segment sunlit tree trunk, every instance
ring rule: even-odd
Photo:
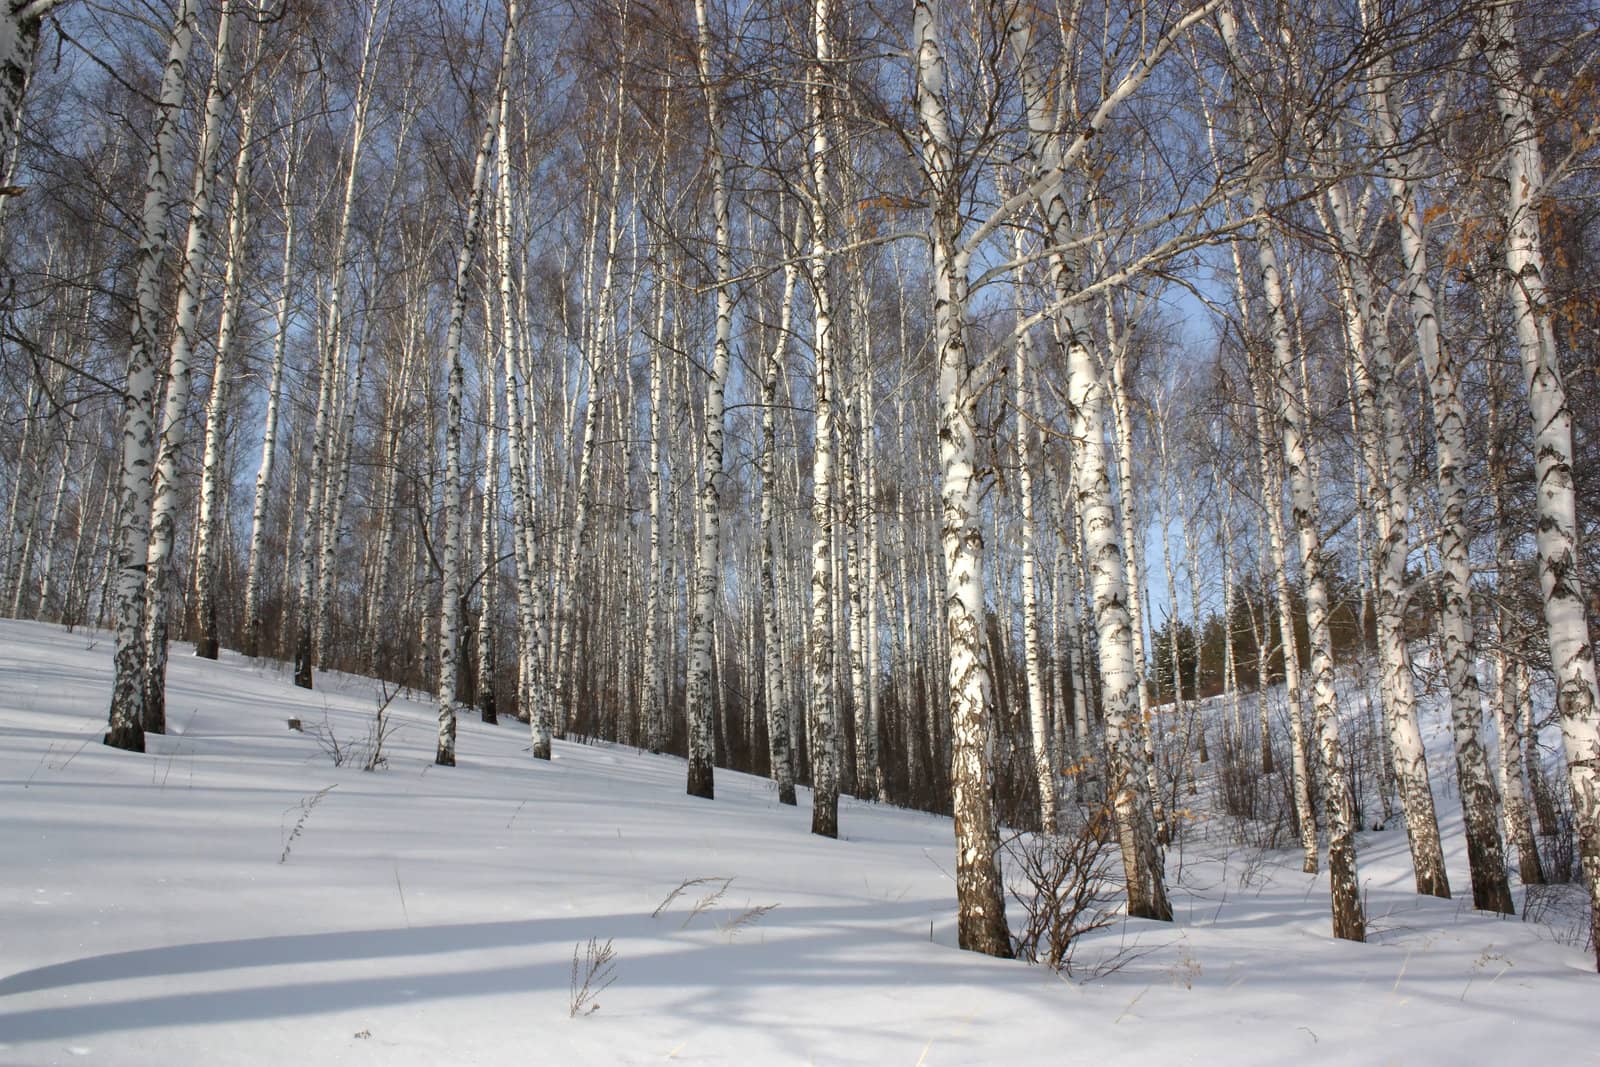
[[[827,259],[829,129],[825,78],[831,57],[830,0],[812,0],[812,28],[816,61],[808,91],[808,115],[811,126],[808,202],[811,234],[807,268],[812,292],[814,369],[813,398],[815,412],[811,510],[814,528],[811,556],[810,699],[810,758],[813,787],[812,833],[828,837],[838,837],[839,747],[837,688],[835,682],[835,630],[833,618],[833,410],[835,385],[833,299]]]
[[[495,121],[486,121],[477,146],[462,245],[458,253],[443,356],[448,364],[445,465],[443,495],[443,544],[441,554],[441,592],[438,646],[438,725],[435,764],[454,767],[456,760],[458,653],[463,548],[462,541],[461,461],[464,378],[462,350],[467,298],[477,250],[483,228],[485,189],[492,151],[499,132],[499,88],[508,76],[517,26],[518,6],[514,1],[508,5],[497,85]]]
[[[152,500],[151,472],[156,456],[155,398],[157,379],[155,360],[161,304],[160,275],[168,239],[168,220],[178,126],[197,15],[190,0],[178,0],[156,111],[156,123],[141,215],[132,335],[124,395],[116,558],[114,675],[106,745],[144,752],[144,620],[146,563],[149,549]]]
[[[1365,923],[1356,868],[1354,806],[1339,733],[1331,637],[1328,624],[1329,600],[1325,579],[1317,490],[1311,467],[1305,422],[1294,377],[1298,366],[1292,350],[1286,298],[1270,226],[1262,223],[1257,226],[1255,245],[1263,295],[1269,314],[1268,331],[1271,347],[1269,375],[1274,395],[1274,420],[1280,433],[1294,521],[1299,535],[1300,559],[1310,645],[1314,728],[1321,757],[1323,795],[1329,842],[1329,862],[1334,936],[1345,940],[1365,940]],[[1249,181],[1251,208],[1259,217],[1266,214],[1266,179],[1257,161],[1251,160],[1255,171]],[[1237,62],[1240,54],[1232,12],[1223,8],[1218,20],[1230,56]],[[1247,112],[1243,126],[1246,153],[1254,155],[1254,128]],[[1285,618],[1285,630],[1292,630],[1292,618]],[[1275,497],[1268,507],[1278,506]]]
[[[781,645],[774,519],[776,500],[776,410],[778,385],[783,374],[784,356],[788,346],[799,261],[793,254],[786,257],[778,325],[766,362],[762,388],[762,430],[760,516],[760,578],[766,717],[770,774],[778,789],[780,804],[796,805],[794,765],[790,745],[790,710]],[[799,246],[799,224],[793,245]]]
[[[1406,430],[1381,297],[1357,243],[1354,219],[1342,186],[1332,185],[1327,194],[1330,234],[1340,248],[1339,262],[1345,295],[1347,341],[1353,350],[1358,404],[1367,431],[1362,442],[1373,495],[1378,542],[1376,563],[1378,590],[1377,626],[1382,670],[1382,697],[1398,789],[1405,814],[1418,893],[1449,897],[1423,743],[1417,721],[1417,703],[1405,627],[1406,588],[1405,568],[1409,547],[1409,464]]]
[[[250,179],[257,95],[252,86],[241,107],[239,151],[236,158],[230,207],[221,309],[210,394],[207,409],[199,505],[200,513],[195,551],[197,639],[196,656],[215,660],[218,655],[219,642],[216,606],[216,544],[221,535],[218,514],[222,478],[221,463],[227,401],[233,373],[234,340],[237,333],[250,214]],[[259,58],[259,45],[253,52]]]
[[[39,42],[43,20],[65,0],[0,0],[0,225],[3,225],[16,163],[17,136],[26,92]]]
[[[1523,776],[1523,741],[1518,702],[1517,669],[1509,649],[1516,636],[1515,614],[1508,597],[1517,569],[1507,497],[1507,479],[1503,415],[1505,373],[1499,365],[1489,368],[1487,420],[1487,458],[1490,495],[1494,503],[1494,531],[1498,596],[1493,615],[1495,626],[1495,683],[1492,700],[1499,740],[1497,764],[1505,839],[1517,851],[1519,878],[1524,886],[1546,883],[1535,838],[1528,795]]]
[[[313,424],[306,507],[298,562],[294,656],[294,680],[297,687],[312,688],[315,662],[321,650],[315,649],[315,627],[322,614],[315,594],[320,536],[324,525],[325,489],[333,439],[335,383],[344,361],[342,339],[345,335],[347,254],[370,104],[373,96],[376,62],[392,8],[381,8],[382,0],[376,0],[368,11],[351,120],[340,212],[333,234],[327,314],[327,333],[320,360],[318,400]]]
[[[1536,87],[1519,65],[1511,4],[1497,2],[1480,17],[1505,146],[1506,183],[1504,261],[1532,419],[1538,516],[1536,538],[1540,586],[1556,688],[1556,705],[1566,757],[1581,864],[1590,895],[1591,930],[1600,930],[1600,696],[1597,692],[1595,658],[1587,626],[1585,593],[1580,572],[1571,424],[1544,278],[1544,257],[1539,209],[1545,183],[1533,100]],[[1600,935],[1592,939],[1600,968]]]
[[[1401,146],[1401,132],[1390,101],[1389,58],[1377,57],[1368,73],[1368,100],[1375,122],[1392,212],[1398,224],[1406,296],[1432,402],[1440,522],[1439,552],[1443,566],[1441,627],[1444,663],[1451,697],[1453,741],[1465,824],[1475,907],[1507,914],[1513,911],[1498,826],[1496,802],[1486,752],[1479,737],[1483,701],[1476,670],[1477,653],[1472,621],[1467,432],[1465,408],[1461,398],[1461,360],[1442,340],[1434,293],[1429,280],[1425,238],[1412,154]],[[1427,891],[1449,896],[1441,859],[1437,881]],[[1373,29],[1373,0],[1366,0],[1366,18]],[[1421,784],[1426,782],[1425,759],[1415,773]]]
[[[298,111],[296,107],[284,135],[285,146],[282,179],[280,187],[284,227],[273,345],[263,418],[260,460],[254,486],[243,618],[244,632],[243,651],[250,656],[259,655],[263,624],[260,607],[268,502],[275,464],[283,373],[287,348],[295,269],[294,258],[296,231],[294,206],[292,202],[293,177],[298,163]],[[292,107],[299,102],[300,93],[298,87]]]
[[[1028,127],[1028,150],[1036,199],[1050,246],[1048,268],[1067,359],[1068,398],[1074,465],[1074,492],[1083,531],[1101,673],[1101,707],[1105,723],[1106,788],[1115,820],[1128,894],[1129,915],[1171,921],[1148,773],[1139,751],[1139,689],[1143,686],[1136,667],[1135,633],[1128,607],[1129,593],[1105,453],[1107,391],[1099,363],[1089,346],[1092,335],[1084,306],[1075,302],[1082,254],[1068,251],[1081,247],[1073,231],[1067,196],[1065,166],[1069,153],[1061,145],[1061,129],[1044,72],[1032,46],[1033,27],[1021,10],[1008,27],[1008,40],[1018,64]],[[1079,152],[1110,113],[1149,73],[1145,63],[1107,95],[1090,122],[1077,131],[1071,149]]]
[[[991,678],[983,647],[985,638],[984,555],[978,462],[977,384],[965,340],[970,250],[962,245],[960,179],[945,100],[946,63],[942,39],[941,0],[915,0],[912,14],[915,90],[923,173],[932,201],[930,240],[933,278],[934,344],[938,384],[938,436],[941,471],[941,536],[945,567],[944,622],[949,644],[948,707],[953,745],[951,772],[957,856],[958,941],[962,948],[1008,958],[1012,955],[997,855],[999,845],[993,795]]]
[[[696,58],[706,113],[711,165],[715,255],[715,333],[704,415],[704,433],[692,593],[686,699],[689,742],[687,793],[708,799],[714,795],[713,768],[714,763],[712,665],[712,641],[718,601],[721,535],[720,513],[725,421],[724,400],[731,360],[733,297],[729,193],[722,130],[720,89],[713,84],[711,65],[711,30],[705,0],[696,0]]]
[[[1019,503],[1021,512],[1021,576],[1023,611],[1024,663],[1029,720],[1033,747],[1034,773],[1039,794],[1041,831],[1056,833],[1058,798],[1056,771],[1058,756],[1054,751],[1047,711],[1041,661],[1041,640],[1036,569],[1036,530],[1034,509],[1031,441],[1035,416],[1029,373],[1032,339],[1024,324],[1020,323],[1013,366]],[[1025,258],[1020,231],[1014,231],[1013,252],[1019,262]],[[1025,317],[1025,310],[1019,300],[1019,318]]]

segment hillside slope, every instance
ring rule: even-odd
[[[524,728],[461,722],[458,768],[434,768],[432,707],[396,698],[384,769],[334,764],[326,737],[361,743],[379,700],[377,683],[325,674],[316,692],[297,691],[279,669],[230,656],[211,664],[174,649],[168,693],[170,732],[139,757],[100,746],[111,666],[104,636],[0,621],[0,1064],[274,1064],[818,1063],[823,1064],[1389,1063],[1600,1062],[1590,1013],[1600,989],[1584,952],[1554,943],[1544,927],[1474,914],[1463,904],[1413,895],[1403,831],[1364,835],[1360,860],[1374,942],[1362,946],[1330,940],[1325,880],[1300,874],[1292,853],[1255,854],[1194,846],[1168,855],[1177,923],[1126,922],[1093,935],[1079,951],[1085,967],[1132,947],[1120,970],[1087,984],[954,950],[953,837],[949,820],[845,800],[838,842],[810,836],[808,807],[781,808],[767,782],[719,770],[715,802],[683,796],[683,762],[618,748],[558,743],[552,763],[531,761]],[[572,958],[591,938],[613,943],[616,977],[591,1015],[569,1018]],[[1458,819],[1446,819],[1452,883],[1467,886]],[[659,908],[685,879],[706,879]]]

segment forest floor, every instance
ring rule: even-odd
[[[169,731],[139,757],[102,746],[112,647],[104,634],[0,621],[0,1064],[732,1064],[1538,1064],[1600,1064],[1600,977],[1563,925],[1502,919],[1471,910],[1458,805],[1435,776],[1455,902],[1414,894],[1403,829],[1361,835],[1359,860],[1372,936],[1365,945],[1331,939],[1326,877],[1301,874],[1296,852],[1242,848],[1204,831],[1167,855],[1176,922],[1120,921],[1083,939],[1074,977],[956,950],[951,821],[844,799],[837,842],[809,834],[809,791],[787,809],[766,780],[718,770],[715,802],[685,797],[683,761],[609,745],[556,742],[553,762],[533,762],[525,726],[461,720],[457,768],[433,767],[434,712],[425,700],[393,699],[382,769],[361,770],[381,689],[374,681],[323,674],[314,693],[295,689],[282,667],[227,655],[212,664],[175,645],[169,675]],[[590,942],[611,948],[610,982],[571,1014]]]

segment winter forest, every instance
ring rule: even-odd
[[[494,722],[536,763],[578,740],[671,755],[698,811],[724,804],[726,774],[759,775],[824,838],[849,837],[856,800],[953,817],[955,850],[942,853],[961,949],[1062,963],[1077,932],[1071,892],[1110,884],[1124,918],[1172,922],[1173,851],[1224,826],[1320,875],[1320,936],[1365,941],[1364,835],[1395,830],[1416,893],[1511,916],[1531,887],[1566,884],[1584,920],[1574,946],[1600,959],[1600,717],[1591,629],[1600,624],[1600,483],[1581,460],[1600,435],[1600,17],[1590,2],[1379,0],[747,0],[0,0],[0,616],[104,633],[111,665],[94,740],[136,761],[174,728],[166,681],[180,654],[284,662],[283,680],[317,695],[334,674],[368,677],[429,704],[430,783],[471,765],[460,731]],[[1467,864],[1450,878],[1436,797],[1458,804]],[[1036,890],[1020,910],[1004,870],[1019,864]],[[1437,706],[1446,757],[1430,764],[1424,734]]]

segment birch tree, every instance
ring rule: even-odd
[[[827,259],[830,133],[828,124],[827,69],[831,57],[830,0],[811,0],[812,32],[816,59],[808,87],[808,118],[811,128],[807,198],[810,216],[810,246],[807,264],[813,307],[813,400],[815,411],[812,474],[811,625],[809,638],[810,754],[813,787],[812,834],[838,837],[839,753],[833,602],[833,404],[835,387],[833,297]]]
[[[116,561],[114,678],[105,744],[128,750],[144,752],[144,619],[146,560],[149,548],[152,490],[150,477],[156,451],[155,398],[161,261],[166,251],[171,190],[178,137],[177,122],[183,99],[197,15],[190,0],[178,0],[161,84],[141,216],[133,321],[123,406]]]
[[[0,5],[0,222],[4,219],[8,199],[21,192],[11,184],[16,166],[17,133],[21,123],[24,100],[44,22],[66,0],[4,0]]]
[[[715,259],[715,332],[705,405],[689,645],[686,706],[688,719],[689,757],[687,793],[709,799],[714,795],[712,718],[716,710],[711,698],[712,640],[719,589],[725,395],[730,367],[733,304],[731,230],[727,166],[723,146],[720,89],[713,81],[711,28],[705,0],[695,0],[697,70],[705,107],[710,156]]]
[[[1314,726],[1321,758],[1328,841],[1334,936],[1357,941],[1365,940],[1365,919],[1359,893],[1354,842],[1354,806],[1339,733],[1331,637],[1328,627],[1329,598],[1325,581],[1319,505],[1307,441],[1305,419],[1294,377],[1296,366],[1279,263],[1270,226],[1259,225],[1254,241],[1262,288],[1269,315],[1270,369],[1275,402],[1275,421],[1280,434],[1294,520],[1297,529],[1310,644]],[[1242,66],[1236,24],[1230,8],[1218,11],[1218,26],[1235,70]],[[1266,215],[1267,193],[1261,158],[1251,158],[1250,200],[1254,214]],[[1254,133],[1247,111],[1242,131],[1247,157],[1255,156]]]
[[[942,37],[942,0],[915,0],[912,19],[915,71],[915,94],[924,178],[932,204],[929,235],[933,270],[934,332],[939,402],[938,433],[941,476],[941,538],[945,567],[944,622],[949,643],[948,704],[953,744],[952,783],[957,855],[958,938],[961,948],[1007,958],[1012,954],[1000,882],[991,754],[991,679],[983,648],[985,629],[983,542],[978,455],[977,393],[980,386],[966,344],[966,308],[972,247],[962,236],[961,176],[945,100],[946,60]]]
[[[1580,862],[1590,895],[1591,930],[1600,930],[1600,697],[1597,693],[1595,658],[1585,614],[1586,599],[1580,572],[1573,469],[1572,420],[1560,367],[1546,281],[1540,206],[1547,189],[1534,109],[1535,89],[1518,56],[1512,5],[1490,2],[1479,17],[1503,141],[1506,198],[1501,207],[1506,236],[1503,245],[1505,282],[1511,303],[1532,422],[1537,509],[1536,540],[1539,581],[1556,690],[1556,705],[1568,767]],[[1596,964],[1600,970],[1600,938],[1595,938]]]
[[[1438,494],[1441,513],[1439,550],[1443,565],[1441,629],[1444,659],[1451,698],[1453,739],[1467,835],[1475,907],[1510,914],[1512,909],[1487,754],[1479,738],[1482,710],[1471,602],[1472,568],[1468,557],[1471,535],[1468,519],[1466,412],[1461,397],[1461,359],[1443,340],[1433,288],[1429,278],[1425,235],[1417,188],[1414,153],[1403,146],[1393,100],[1391,61],[1386,52],[1375,57],[1368,71],[1367,94],[1377,132],[1379,154],[1389,192],[1391,210],[1398,225],[1406,295],[1432,401]],[[1429,891],[1444,897],[1449,893],[1437,844],[1437,825],[1424,825],[1430,864],[1438,869]],[[1412,761],[1400,775],[1403,795],[1407,778],[1415,779],[1418,791],[1427,787],[1426,759]],[[1371,33],[1382,29],[1373,0],[1365,0],[1362,13]]]
[[[187,434],[185,418],[190,393],[201,297],[202,271],[210,245],[212,204],[219,178],[218,169],[223,112],[232,90],[232,52],[233,0],[225,0],[220,10],[213,64],[194,168],[187,237],[179,276],[177,311],[167,363],[167,385],[154,474],[150,539],[147,551],[143,713],[146,731],[165,733],[165,679],[168,650],[167,613],[180,490],[180,456]]]
[[[465,231],[458,255],[449,312],[444,355],[448,368],[443,515],[444,536],[441,557],[441,598],[438,646],[438,727],[435,764],[454,767],[456,760],[457,673],[463,549],[461,447],[464,392],[463,335],[469,286],[483,226],[486,180],[499,123],[486,119],[477,145],[467,207]],[[519,9],[517,0],[509,0],[496,84],[495,105],[498,110],[499,86],[507,76],[515,44]]]

